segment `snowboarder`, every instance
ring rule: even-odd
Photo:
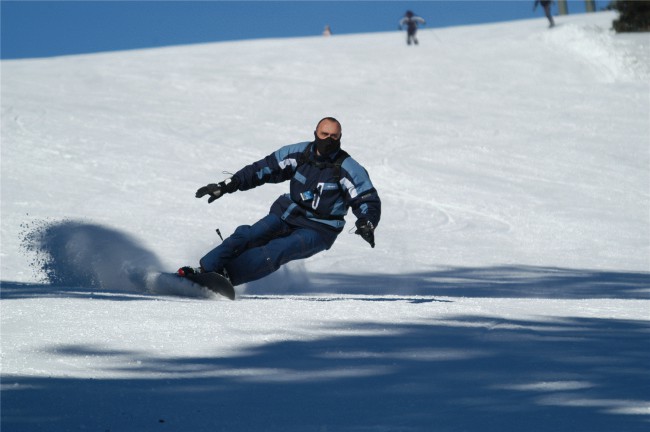
[[[544,10],[546,16],[549,21],[549,28],[553,28],[555,25],[551,12],[551,6],[553,2],[554,1],[546,0],[536,0],[533,7],[533,11],[535,11],[538,5],[541,4]]]
[[[355,234],[359,235],[374,248],[374,232],[380,220],[381,204],[378,194],[364,168],[341,148],[342,125],[334,118],[325,117],[317,123],[313,141],[284,146],[268,156],[241,169],[231,177],[217,184],[209,184],[198,189],[196,193],[197,198],[208,196],[208,203],[237,191],[245,191],[266,183],[278,183],[290,180],[289,194],[281,195],[272,205],[269,214],[254,224],[240,226],[218,246],[201,258],[199,268],[185,267],[179,269],[179,275],[213,272],[226,276],[234,286],[265,277],[292,260],[303,259],[330,248],[345,225],[344,217],[350,207],[357,218]]]
[[[412,11],[408,10],[403,18],[399,21],[399,28],[401,31],[406,24],[407,30],[407,45],[411,45],[412,41],[416,45],[418,45],[418,41],[416,35],[419,24],[426,25],[425,19],[415,15]]]

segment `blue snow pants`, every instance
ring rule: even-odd
[[[328,241],[314,229],[295,227],[289,225],[274,214],[269,214],[254,224],[239,226],[232,235],[221,244],[205,255],[200,261],[201,267],[206,271],[220,271],[225,268],[234,286],[259,279],[272,273],[277,270],[283,265],[293,260],[306,258],[331,247],[334,239]]]

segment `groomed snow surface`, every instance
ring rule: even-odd
[[[2,431],[571,431],[646,431],[650,426],[650,72],[650,35],[617,35],[611,32],[612,12],[558,18],[558,27],[548,31],[545,19],[420,31],[419,47],[406,47],[403,33],[390,33],[221,43],[2,63],[2,301]],[[329,114],[342,120],[344,148],[367,168],[383,200],[383,216],[373,249],[346,229],[332,249],[300,263],[292,263],[269,278],[237,288],[238,300],[231,302],[171,282],[157,273],[192,264],[219,241],[214,228],[226,234],[265,215],[272,201],[289,185],[272,185],[224,197],[210,205],[194,198],[194,191],[287,144],[310,139],[315,122]]]

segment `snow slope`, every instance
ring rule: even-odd
[[[8,431],[73,430],[130,431],[429,431],[642,431],[650,420],[650,385],[647,362],[650,351],[650,35],[616,35],[608,30],[615,14],[599,13],[558,18],[559,26],[548,32],[544,19],[422,31],[419,47],[407,47],[401,34],[394,33],[222,43],[47,59],[2,61],[1,266],[2,429]],[[258,220],[287,185],[271,185],[226,197],[210,205],[194,198],[194,191],[287,144],[310,139],[315,122],[329,114],[343,122],[343,146],[367,168],[383,200],[383,214],[374,249],[346,230],[331,250],[287,267],[267,279],[238,288],[238,302],[217,301],[203,292],[185,292],[163,284],[152,273],[194,263],[219,240],[214,229],[230,234],[238,225]]]

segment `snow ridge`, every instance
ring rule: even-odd
[[[627,35],[617,35],[613,29],[608,29],[598,25],[583,23],[570,23],[558,26],[551,31],[543,34],[542,39],[554,46],[559,50],[565,50],[572,56],[583,59],[594,71],[597,80],[604,82],[629,82],[650,79],[650,66],[648,62],[650,56],[647,52],[650,46],[643,42],[643,39],[626,40]],[[646,55],[642,55],[645,51]]]

